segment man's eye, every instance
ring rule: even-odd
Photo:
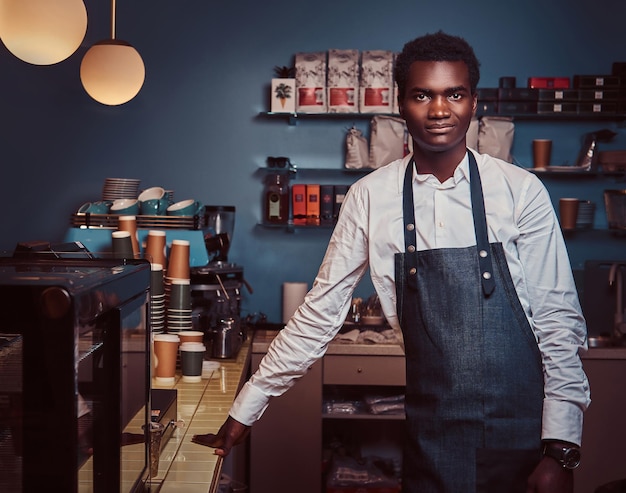
[[[462,95],[458,93],[455,93],[451,95],[450,98],[452,100],[458,101],[458,100],[462,99]]]
[[[427,96],[424,94],[416,94],[415,97],[416,100],[419,101],[423,101],[427,99]]]

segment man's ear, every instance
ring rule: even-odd
[[[472,112],[472,116],[476,116],[477,106],[477,102],[478,96],[477,92],[473,94]]]

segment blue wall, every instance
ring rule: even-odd
[[[117,1],[117,37],[133,44],[143,56],[147,73],[145,85],[136,99],[119,107],[106,107],[92,100],[82,89],[78,74],[82,56],[94,42],[108,37],[110,17],[108,0],[86,0],[90,24],[83,45],[66,62],[42,68],[22,63],[0,45],[0,159],[3,171],[0,198],[0,249],[12,249],[18,240],[62,240],[68,228],[70,215],[82,202],[99,199],[105,177],[141,178],[142,188],[158,185],[175,190],[175,199],[196,198],[207,204],[236,205],[237,217],[230,259],[244,266],[245,276],[256,291],[245,298],[244,312],[265,312],[271,320],[280,321],[281,284],[286,281],[313,281],[331,231],[299,231],[294,234],[260,228],[262,179],[257,170],[269,155],[287,155],[301,167],[342,168],[345,131],[352,121],[308,121],[295,126],[257,116],[268,108],[269,84],[275,65],[289,65],[295,52],[340,48],[400,50],[406,41],[426,32],[442,29],[465,37],[472,43],[482,64],[481,87],[496,87],[500,76],[515,76],[521,86],[530,75],[545,76],[610,73],[613,61],[626,61],[626,4],[623,0],[503,2],[499,0],[400,1],[320,0],[306,4],[285,0],[216,2],[204,0]],[[530,140],[541,137],[554,139],[553,162],[574,162],[583,132],[609,127],[620,133],[605,149],[626,147],[626,132],[619,124],[600,122],[572,123],[518,122],[513,152],[518,162],[530,164]],[[572,239],[572,262],[579,268],[586,257],[601,258],[618,256],[624,251],[624,239],[582,233]],[[606,225],[602,203],[602,189],[621,185],[598,179],[584,180],[549,180],[554,200],[567,194],[591,199],[597,202],[596,226]],[[366,129],[368,120],[358,120],[356,125]],[[360,294],[366,296],[373,291],[366,285]]]

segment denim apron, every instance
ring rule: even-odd
[[[476,160],[468,150],[472,209],[477,245],[465,248],[444,248],[417,252],[412,184],[414,162],[409,163],[405,175],[403,197],[405,252],[395,255],[397,310],[405,342],[407,379],[406,390],[406,419],[407,429],[403,463],[403,492],[408,493],[498,493],[525,492],[526,480],[540,459],[543,380],[541,357],[537,344],[514,287],[501,243],[489,244],[481,183]]]

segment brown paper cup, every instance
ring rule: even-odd
[[[166,256],[165,252],[166,242],[166,232],[159,230],[150,230],[146,238],[146,245],[144,257],[152,263],[161,264],[164,270],[166,269]]]
[[[178,336],[173,334],[155,334],[154,339],[155,369],[155,379],[160,383],[174,383],[175,379],[176,365],[179,344],[180,340]]]
[[[177,333],[177,334],[180,339],[180,344],[187,342],[193,342],[202,343],[204,336],[204,332],[200,331],[181,331]]]
[[[564,230],[572,230],[576,229],[577,218],[578,214],[579,204],[579,198],[561,198],[559,201],[559,212],[561,227]]]
[[[118,220],[118,230],[122,231],[126,231],[130,233],[132,245],[134,256],[140,253],[137,237],[137,231],[136,216],[120,216]]]
[[[536,139],[532,141],[533,161],[533,166],[536,168],[547,168],[550,164],[551,158],[552,140],[546,139]]]
[[[173,240],[170,251],[167,270],[167,276],[171,278],[186,279],[190,279],[190,243],[186,240]]]

